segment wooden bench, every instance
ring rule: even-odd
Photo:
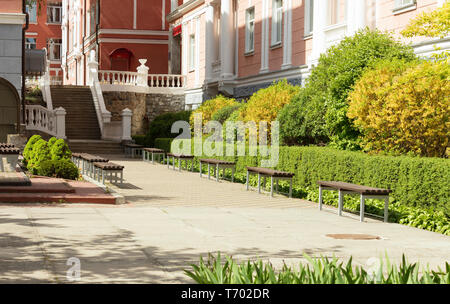
[[[121,184],[123,184],[123,172],[124,166],[120,165],[110,162],[94,162],[93,165],[94,170],[94,174],[93,178],[104,184],[105,184],[105,180],[106,178],[107,180],[109,176],[110,183],[118,183],[120,178],[120,185]],[[121,174],[120,175],[120,177],[117,175]]]
[[[142,154],[142,150],[143,146],[141,145],[136,144],[132,143],[125,143],[124,146],[125,152],[125,156],[127,156],[133,158]]]
[[[87,174],[92,177],[94,173],[94,163],[98,163],[102,162],[106,163],[110,161],[107,159],[94,155],[86,153],[81,153],[80,155],[82,162],[82,174]]]
[[[15,169],[17,165],[20,152],[20,149],[12,147],[0,147],[0,172],[5,172],[6,170],[4,162],[6,161],[6,163],[10,166],[12,171],[15,171]]]
[[[170,158],[172,158],[173,164],[173,168],[175,171],[175,159],[179,160],[178,161],[179,169],[180,172],[182,170],[181,161],[184,160],[185,160],[185,168],[187,171],[187,161],[190,160],[191,164],[191,170],[193,173],[194,165],[194,156],[190,155],[185,155],[170,153],[168,153],[167,156],[167,166],[168,170],[170,168],[169,164]]]
[[[16,148],[14,144],[2,143],[0,143],[0,148]]]
[[[166,153],[164,150],[155,148],[144,148],[143,147],[142,152],[143,161],[150,161],[150,159],[149,157],[151,153],[151,161],[153,165],[154,163],[155,154],[157,157],[158,155],[158,161],[161,162],[161,155],[162,157],[162,163],[164,163],[164,158]]]
[[[338,215],[341,216],[343,207],[343,196],[346,194],[355,195],[360,195],[360,221],[363,223],[364,219],[365,199],[385,199],[384,214],[384,222],[388,222],[388,214],[389,194],[393,191],[389,189],[374,188],[366,186],[348,183],[344,182],[328,181],[318,181],[317,183],[319,186],[319,210],[322,210],[323,198],[322,194],[323,190],[335,190],[339,191],[338,206]]]
[[[83,153],[79,153],[73,152],[71,156],[71,159],[74,164],[79,168],[81,167],[81,160],[82,162],[81,154]]]
[[[258,193],[261,193],[261,176],[264,180],[264,187],[266,184],[266,178],[270,176],[271,182],[271,188],[270,193],[273,197],[274,189],[274,182],[275,184],[275,191],[279,194],[278,187],[278,180],[290,180],[290,186],[288,195],[290,199],[292,196],[292,181],[294,174],[292,173],[275,170],[267,168],[253,167],[247,167],[246,188],[248,192],[249,188],[249,182],[250,174],[258,174]]]
[[[219,173],[220,169],[223,169],[223,179],[225,179],[225,170],[227,169],[231,169],[231,181],[234,182],[235,164],[234,162],[224,161],[225,160],[211,159],[200,159],[199,161],[199,165],[200,177],[202,177],[202,164],[207,164],[208,166],[208,178],[209,180],[211,175],[210,172],[211,166],[213,166],[215,173],[217,182],[218,180],[219,182]]]

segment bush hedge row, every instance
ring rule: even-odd
[[[296,173],[293,182],[294,187],[304,189],[317,189],[317,180],[330,180],[347,182],[382,188],[388,188],[393,190],[392,197],[394,201],[406,206],[418,207],[443,211],[450,218],[450,160],[438,158],[428,158],[401,156],[368,155],[361,152],[342,151],[326,147],[280,146],[279,157],[279,162],[276,169]],[[246,156],[222,157],[214,157],[236,162],[236,173],[244,174],[247,166],[259,166],[262,156],[249,156],[246,152]],[[173,139],[167,138],[157,138],[154,146],[169,151]]]

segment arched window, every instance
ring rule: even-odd
[[[119,48],[121,49],[117,49],[110,54],[111,70],[118,71],[129,71],[132,54],[132,52],[127,49],[123,48]]]

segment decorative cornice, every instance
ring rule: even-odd
[[[0,13],[0,24],[12,24],[21,25],[25,24],[26,20],[26,15],[21,13]]]
[[[169,23],[181,17],[189,11],[205,2],[205,0],[191,0],[185,3],[184,3],[178,7],[168,15],[167,15],[166,19]]]

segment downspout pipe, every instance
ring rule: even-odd
[[[22,0],[22,10],[26,17],[26,23],[24,27],[22,29],[22,87],[21,91],[22,107],[22,111],[21,115],[22,123],[25,124],[25,89],[26,91],[25,82],[25,76],[26,72],[25,61],[25,43],[26,31],[28,30],[29,26],[29,16],[26,10],[26,1]],[[20,126],[17,131],[20,132]],[[18,122],[18,125],[20,125],[20,122]]]

